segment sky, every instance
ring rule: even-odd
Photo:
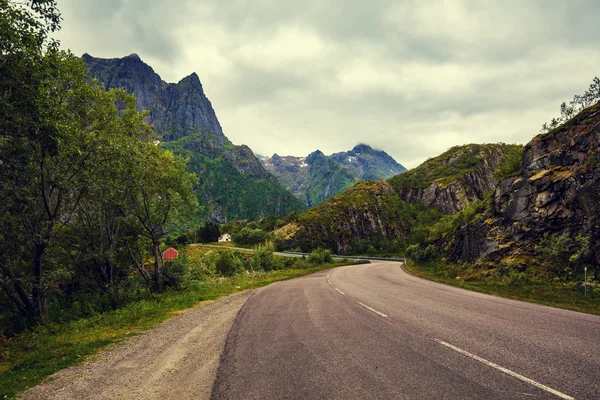
[[[114,58],[136,53],[167,82],[176,82],[196,71],[226,135],[233,143],[249,145],[257,154],[304,156],[317,149],[327,154],[348,150],[360,142],[385,151],[409,169],[457,144],[501,142],[525,144],[538,133],[542,124],[559,115],[559,104],[586,90],[594,77],[600,75],[600,3],[596,0],[455,0],[348,0],[344,1],[312,0],[57,0],[63,17],[62,29],[55,37],[77,56],[87,52],[95,57]]]

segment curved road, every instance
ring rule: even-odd
[[[475,293],[427,281],[405,273],[398,262],[375,262],[370,264],[339,268],[298,279],[277,283],[257,291],[243,306],[229,334],[212,393],[212,399],[565,399],[600,399],[600,317],[562,310]]]

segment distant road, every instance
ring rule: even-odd
[[[399,262],[372,262],[371,264],[344,267],[274,284],[258,290],[243,306],[229,334],[212,394],[212,399],[572,399],[600,399],[600,317],[485,295],[435,283],[411,276],[403,271]]]

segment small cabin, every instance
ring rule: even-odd
[[[218,238],[218,242],[231,242],[231,235],[227,233],[225,233]]]
[[[168,260],[174,260],[178,259],[178,253],[179,253],[176,249],[172,248],[170,248],[163,252],[163,260],[167,261]]]

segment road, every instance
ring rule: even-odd
[[[229,333],[212,393],[212,399],[565,399],[600,399],[600,317],[594,316],[480,294],[427,281],[408,274],[395,262],[372,262],[371,264],[344,267],[293,280],[277,283],[256,291],[243,306]]]

